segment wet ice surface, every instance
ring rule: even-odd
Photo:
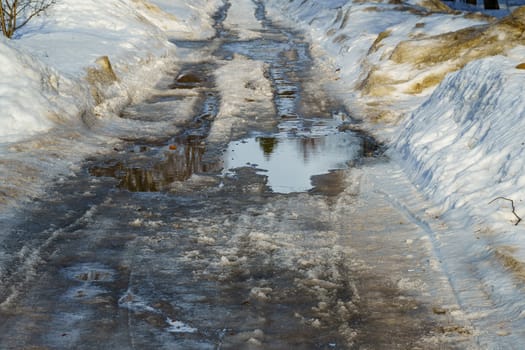
[[[421,276],[434,273],[418,226],[407,221],[389,205],[387,198],[378,190],[393,190],[399,183],[395,173],[388,177],[394,186],[369,190],[360,197],[355,186],[339,194],[336,201],[327,201],[325,197],[306,194],[279,195],[266,192],[263,178],[249,168],[242,168],[234,179],[226,178],[222,188],[198,183],[190,190],[170,194],[122,191],[112,192],[113,182],[110,178],[94,178],[84,175],[57,189],[67,194],[52,193],[27,219],[47,217],[49,227],[61,227],[48,243],[41,245],[37,260],[24,271],[34,276],[26,282],[11,278],[17,294],[2,303],[0,327],[10,338],[0,337],[0,347],[10,349],[42,346],[54,349],[125,349],[142,348],[227,349],[254,348],[287,349],[373,348],[404,349],[409,345],[426,349],[440,349],[433,337],[445,336],[457,340],[458,334],[467,337],[472,330],[455,321],[450,312],[457,310],[450,295],[442,292],[439,279],[427,286],[420,281]],[[433,305],[449,328],[443,328],[428,316]],[[59,208],[69,215],[71,224],[65,227],[54,214]],[[431,294],[428,306],[410,295]],[[18,228],[36,239],[33,230],[22,225]],[[354,182],[363,181],[361,171],[355,171]],[[373,177],[385,172],[379,165]],[[364,257],[376,265],[364,265]],[[79,199],[91,208],[86,212]],[[94,196],[82,196],[88,189]]]
[[[333,170],[344,169],[361,156],[362,142],[359,136],[351,132],[341,133],[337,128],[337,123],[332,120],[298,120],[281,123],[279,134],[262,135],[231,142],[224,156],[224,166],[227,174],[233,169],[248,166],[256,168],[259,174],[267,176],[267,185],[276,193],[304,192],[313,188],[312,176],[326,174]]]

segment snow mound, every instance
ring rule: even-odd
[[[2,142],[8,142],[24,136],[28,136],[49,129],[53,124],[52,119],[59,117],[50,107],[58,96],[59,77],[53,70],[45,66],[32,57],[22,52],[11,45],[4,39],[0,39],[0,108],[2,112],[0,123]]]
[[[522,136],[525,132],[525,97],[519,93],[525,77],[525,70],[517,69],[515,60],[500,55],[472,62],[459,72],[449,75],[422,106],[417,109],[400,127],[400,135],[395,144],[407,163],[407,171],[414,176],[415,180],[424,191],[442,205],[444,210],[469,207],[473,215],[482,216],[497,214],[498,206],[487,203],[500,196],[517,199],[525,197],[525,144]],[[515,219],[510,211],[503,214],[507,221]]]
[[[412,73],[416,78],[410,77],[411,83],[404,92],[411,94],[421,93],[424,89],[437,85],[449,73],[462,68],[468,63],[481,58],[498,55],[517,45],[525,43],[522,37],[524,24],[523,15],[525,11],[520,9],[497,23],[470,27],[434,36],[411,39],[403,41],[396,45],[390,56],[390,60],[396,64],[410,63]],[[416,26],[424,27],[425,21],[420,21]]]
[[[157,0],[145,1],[147,0],[134,0],[140,10],[142,15],[164,31],[171,38],[190,40],[200,40],[209,38],[215,35],[212,18],[218,7],[222,5],[222,0],[195,0],[189,1]]]
[[[88,0],[82,1],[64,0],[51,7],[45,15],[34,19],[17,34],[17,39],[12,41],[0,40],[1,79],[0,86],[3,115],[0,119],[0,135],[4,142],[17,141],[39,133],[48,131],[56,125],[57,119],[79,118],[82,113],[109,98],[120,97],[123,101],[111,106],[120,108],[132,98],[140,98],[145,86],[152,86],[163,73],[158,63],[174,54],[175,47],[169,40],[175,37],[181,39],[202,39],[213,35],[211,14],[219,7],[219,1],[199,1],[188,4],[182,1],[170,1],[158,0],[155,4],[142,0]],[[119,85],[108,90],[111,82],[102,87],[108,91],[99,91],[101,87],[93,82],[93,74],[99,67],[96,63],[102,57],[108,57],[119,81]],[[77,108],[67,100],[72,97],[76,100]],[[76,95],[71,97],[72,89]]]

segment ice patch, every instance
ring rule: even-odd
[[[250,293],[250,297],[251,297],[260,301],[266,302],[270,300],[271,298],[270,293],[274,290],[271,288],[267,288],[255,287],[251,289]]]
[[[81,301],[91,299],[108,292],[107,290],[99,287],[85,284],[81,286],[70,288],[64,295],[65,299],[79,300]]]
[[[175,321],[168,317],[165,321],[169,324],[169,328],[167,328],[167,331],[171,333],[194,333],[198,331],[198,329],[190,326],[180,321]]]

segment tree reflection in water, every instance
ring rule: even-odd
[[[266,159],[269,159],[271,155],[275,150],[279,142],[277,138],[275,137],[258,137],[257,140],[264,154]]]
[[[324,138],[316,137],[310,137],[312,138],[305,137],[301,137],[299,143],[304,162],[307,163],[310,158],[315,155],[321,153],[324,148],[325,140]]]
[[[202,160],[205,149],[199,142],[189,142],[188,144],[179,145],[173,150],[164,152],[164,159],[153,165],[149,164],[141,166],[131,166],[118,162],[108,166],[103,166],[92,168],[90,172],[93,176],[108,177],[113,177],[119,179],[119,188],[126,189],[133,192],[153,192],[160,191],[167,188],[172,183],[178,181],[184,181],[191,177],[193,174],[205,171]]]

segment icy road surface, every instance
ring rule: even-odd
[[[230,0],[216,16],[217,37],[210,41],[176,43],[189,57],[184,67],[158,84],[158,92],[144,103],[128,107],[121,117],[132,126],[105,125],[109,132],[122,134],[123,144],[110,155],[90,157],[76,175],[58,182],[40,201],[20,212],[17,223],[8,225],[0,245],[0,349],[424,349],[507,348],[521,337],[520,324],[516,319],[506,322],[498,315],[511,315],[516,305],[496,304],[494,295],[514,299],[496,287],[484,291],[464,256],[454,248],[454,228],[439,220],[393,161],[381,155],[381,149],[336,101],[319,89],[326,75],[309,56],[309,46],[299,33],[272,25],[261,2]],[[293,167],[322,162],[298,188],[282,192],[272,178],[277,170],[264,161],[288,152]],[[254,159],[235,163],[237,147],[251,146]],[[174,131],[171,136],[158,137],[159,124],[165,136],[171,126]],[[331,156],[336,161],[323,163]]]

